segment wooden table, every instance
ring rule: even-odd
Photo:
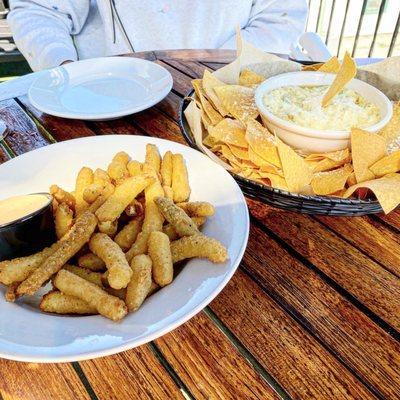
[[[399,398],[400,394],[400,238],[400,212],[396,211],[387,216],[382,215],[358,218],[313,217],[281,211],[248,199],[251,216],[251,231],[247,250],[238,271],[219,296],[204,310],[181,327],[149,344],[116,355],[89,361],[63,364],[26,364],[0,359],[0,392],[3,399],[184,399],[275,399],[279,398],[306,399],[342,399]],[[0,147],[0,162],[54,142],[86,136],[109,134],[127,134],[155,136],[184,143],[177,123],[179,102],[191,87],[191,79],[201,77],[205,68],[213,70],[232,60],[233,54],[227,51],[173,51],[135,54],[164,66],[172,73],[174,80],[173,90],[165,100],[149,110],[121,119],[108,122],[86,122],[60,119],[43,114],[30,105],[26,97],[1,102],[0,118],[7,122],[9,134]]]

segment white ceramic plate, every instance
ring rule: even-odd
[[[218,239],[228,248],[229,260],[224,264],[214,264],[203,259],[194,259],[189,261],[171,284],[148,298],[139,310],[117,323],[100,316],[60,316],[41,313],[37,306],[41,296],[24,297],[15,303],[7,303],[4,299],[5,286],[0,285],[0,357],[16,360],[35,362],[62,362],[88,359],[112,354],[135,347],[165,334],[183,323],[200,311],[218,294],[227,283],[240,263],[248,240],[249,220],[247,207],[240,188],[226,171],[203,154],[188,147],[168,141],[154,138],[135,136],[118,136],[114,135],[78,139],[50,145],[22,155],[0,166],[0,199],[15,195],[46,191],[53,182],[70,191],[74,186],[74,177],[83,165],[105,168],[115,153],[124,150],[137,160],[144,160],[146,142],[157,144],[161,154],[168,150],[182,153],[186,159],[192,191],[190,200],[207,200],[216,206],[216,214],[208,220],[203,229],[205,234]]]
[[[37,79],[31,86],[28,92],[29,100],[35,107],[44,112],[53,115],[66,118],[93,120],[101,120],[112,119],[138,112],[148,108],[159,102],[168,94],[172,87],[172,78],[170,73],[164,68],[155,63],[149,61],[131,57],[105,57],[74,62],[41,73]]]

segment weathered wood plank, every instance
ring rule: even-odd
[[[204,73],[204,70],[207,69],[211,71],[212,69],[208,68],[208,67],[197,62],[191,61],[184,61],[173,59],[163,59],[162,61],[174,68],[180,71],[193,78],[202,78]]]
[[[158,60],[169,59],[178,59],[184,61],[198,61],[211,62],[228,63],[232,61],[236,58],[236,50],[205,49],[197,50],[184,50],[169,50],[165,51],[161,50],[154,52]]]
[[[278,399],[276,393],[272,390],[246,361],[226,337],[204,313],[200,313],[184,325],[157,340],[156,343],[169,363],[177,373],[196,399],[272,399]]]
[[[147,399],[184,399],[182,394],[167,372],[151,351],[148,346],[144,346],[114,355],[86,361],[80,362],[80,365],[93,389],[100,399],[112,400]]]
[[[400,237],[391,231],[382,224],[371,218],[365,217],[345,217],[341,218],[324,216],[319,216],[317,219],[351,243],[351,244],[365,252],[367,255],[383,265],[389,270],[400,277]]]
[[[341,359],[347,366],[385,398],[396,398],[396,394],[400,393],[400,344],[325,282],[316,273],[299,262],[259,228],[253,225],[251,229],[248,245],[242,266],[264,289],[290,313],[295,316],[304,325]]]
[[[400,280],[395,276],[374,262],[354,247],[350,245],[328,230],[324,226],[305,215],[274,209],[254,200],[248,200],[249,210],[253,216],[311,263],[344,288],[368,308],[390,325],[396,329],[400,329]]]
[[[167,115],[174,119],[176,121],[178,120],[179,116],[179,107],[181,99],[179,96],[172,92],[170,92],[167,97],[155,106],[155,107],[163,112]]]
[[[90,124],[91,129],[97,134],[100,135],[122,134],[125,135],[142,135],[143,133],[126,118],[122,118],[114,120],[110,121],[92,122]]]
[[[131,116],[129,119],[132,123],[138,126],[148,135],[171,140],[181,143],[186,143],[184,139],[181,134],[179,127],[176,122],[161,112],[157,108],[153,107],[145,112],[138,113]]]
[[[156,61],[156,63],[162,66],[168,70],[171,74],[173,78],[173,89],[183,96],[185,96],[192,88],[191,82],[191,78],[185,74],[179,71],[162,61]]]
[[[397,209],[393,211],[387,215],[383,215],[381,214],[377,217],[386,223],[390,225],[396,230],[399,232],[400,232],[400,208],[397,208]]]
[[[1,144],[0,142],[0,164],[4,163],[5,162],[11,158],[9,156]]]
[[[18,399],[31,400],[45,399],[64,400],[91,400],[83,385],[70,364],[48,364],[22,363],[4,359],[0,359],[0,398],[7,400],[14,400]]]
[[[0,103],[0,119],[4,121],[7,127],[8,133],[5,141],[15,154],[19,155],[31,150],[47,145],[49,142],[44,138],[35,124],[32,120],[18,104],[13,100],[6,100],[1,102]]]
[[[43,113],[34,107],[32,105],[29,101],[27,96],[20,96],[18,99],[24,106],[45,128],[56,141],[61,141],[94,135],[94,132],[86,125],[85,121],[80,120],[68,119],[56,117]]]
[[[355,376],[350,373],[337,359],[328,352],[284,311],[252,280],[239,270],[220,294],[210,305],[211,309],[288,393],[292,398],[301,399],[369,399],[374,397]]]

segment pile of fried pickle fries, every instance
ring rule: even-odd
[[[216,263],[225,262],[228,258],[226,248],[215,239],[203,235],[199,230],[209,216],[214,215],[214,207],[208,202],[189,202],[190,190],[187,169],[182,155],[167,151],[161,159],[156,145],[147,144],[144,164],[132,159],[124,152],[117,153],[106,170],[83,167],[78,174],[74,192],[68,192],[55,185],[49,189],[53,197],[53,208],[58,242],[34,255],[0,262],[0,283],[8,286],[6,298],[10,302],[24,295],[32,295],[50,280],[54,289],[43,296],[40,305],[41,311],[62,314],[100,314],[115,321],[122,319],[130,312],[136,311],[147,297],[160,288],[171,283],[174,276],[174,264],[189,258],[204,257]]]

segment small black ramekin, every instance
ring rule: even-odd
[[[56,239],[54,221],[52,210],[52,196],[47,193],[36,193],[47,196],[49,200],[47,204],[38,210],[17,220],[0,226],[0,261],[28,255],[32,254],[55,242]]]

